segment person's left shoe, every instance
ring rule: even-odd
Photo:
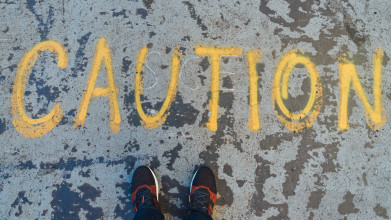
[[[159,191],[158,182],[156,176],[150,168],[146,166],[141,166],[136,169],[133,175],[131,185],[131,200],[136,212],[141,208],[149,208],[156,209],[160,211],[160,207],[158,201],[158,197]]]

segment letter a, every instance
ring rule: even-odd
[[[84,94],[77,114],[75,120],[75,127],[80,126],[84,126],[90,100],[93,97],[108,96],[109,100],[110,110],[110,126],[113,132],[116,133],[119,131],[119,125],[121,120],[117,98],[116,94],[118,90],[115,86],[112,66],[112,62],[110,49],[106,42],[106,38],[101,38],[97,44],[96,51],[93,62],[92,67]],[[97,79],[99,70],[103,61],[106,67],[107,75],[107,79],[108,87],[102,88],[99,87],[95,88],[95,84]]]

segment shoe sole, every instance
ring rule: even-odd
[[[195,172],[192,178],[190,188],[190,192],[188,193],[191,193],[193,182],[196,175],[201,167],[199,167]]]
[[[157,192],[156,193],[157,201],[159,201],[159,184],[157,180],[157,178],[155,174],[151,168],[147,166],[146,166],[151,172],[154,178],[156,185],[156,190]]]

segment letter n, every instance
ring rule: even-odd
[[[339,130],[349,130],[347,108],[349,97],[349,93],[351,85],[352,85],[363,105],[365,112],[367,120],[367,124],[372,128],[377,130],[385,124],[386,120],[383,103],[381,87],[382,78],[382,63],[384,54],[380,48],[377,48],[373,56],[373,93],[374,103],[373,108],[368,100],[358,76],[354,64],[345,58],[339,59],[342,61],[339,65],[340,77],[340,81],[339,85],[340,89],[339,117],[339,123],[338,121]]]

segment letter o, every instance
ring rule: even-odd
[[[292,50],[282,57],[282,58],[276,69],[273,85],[272,95],[273,107],[276,115],[281,122],[290,130],[299,132],[306,128],[311,127],[320,112],[322,105],[322,87],[320,81],[319,73],[317,72],[315,64],[301,52],[297,50]],[[286,107],[283,101],[284,100],[288,99],[288,89],[289,79],[292,71],[297,64],[303,64],[309,73],[311,86],[311,91],[309,99],[305,107],[301,112],[296,114],[289,111]],[[282,116],[276,108],[276,103],[283,114]]]

